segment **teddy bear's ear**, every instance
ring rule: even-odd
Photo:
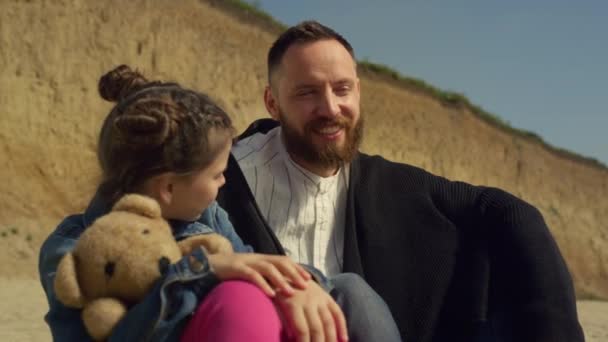
[[[80,308],[84,307],[85,300],[80,287],[77,277],[76,264],[74,256],[72,253],[67,253],[62,258],[58,266],[54,281],[54,287],[55,293],[60,302],[69,307]]]
[[[134,213],[151,218],[161,218],[161,210],[159,205],[157,201],[149,197],[141,195],[135,194],[127,194],[120,199],[113,207],[113,211],[125,211]]]

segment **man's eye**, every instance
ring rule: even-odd
[[[341,96],[348,95],[350,92],[351,88],[348,86],[342,86],[337,88],[333,91],[338,95]]]
[[[304,90],[296,93],[296,96],[301,97],[309,96],[310,95],[314,94],[314,91],[312,90]]]

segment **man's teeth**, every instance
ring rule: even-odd
[[[340,127],[338,126],[327,126],[329,127],[324,127],[322,128],[317,130],[318,133],[323,134],[333,134],[337,133],[340,129]]]

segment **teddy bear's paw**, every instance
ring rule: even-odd
[[[91,337],[97,341],[106,340],[110,335],[114,327],[122,318],[126,314],[127,310],[126,306],[119,300],[112,298],[100,298],[87,304],[83,310],[82,317],[86,328]]]
[[[206,252],[210,254],[227,253],[232,253],[233,251],[232,245],[229,240],[222,236],[214,233],[206,234],[192,236],[178,242],[183,255],[188,255],[192,253],[194,249],[199,247],[203,247]]]
[[[67,252],[62,258],[58,266],[54,282],[54,289],[58,300],[68,307],[80,308],[84,307],[85,299],[83,295],[77,278],[76,263],[73,253]]]

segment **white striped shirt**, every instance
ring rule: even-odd
[[[340,273],[342,269],[346,201],[348,182],[348,165],[341,168],[335,175],[324,178],[305,170],[294,162],[286,151],[281,138],[281,128],[277,127],[266,134],[257,133],[233,145],[232,152],[245,176],[251,190],[262,213],[283,246],[288,256],[297,262],[311,265],[329,275]]]

